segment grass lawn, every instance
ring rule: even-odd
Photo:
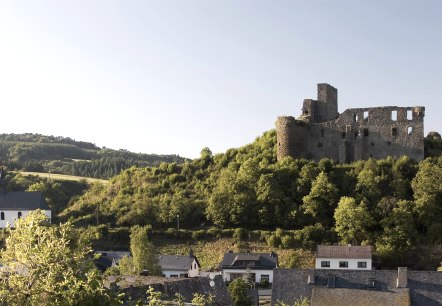
[[[23,176],[38,176],[44,178],[48,178],[56,180],[63,180],[76,181],[85,180],[89,183],[97,182],[101,182],[103,184],[107,184],[108,182],[107,180],[84,177],[67,175],[57,174],[47,173],[33,172],[13,171],[13,172],[21,174]]]

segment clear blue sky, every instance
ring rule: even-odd
[[[0,71],[1,133],[19,133],[28,132],[69,137],[116,149],[126,149],[136,152],[180,155],[193,158],[206,146],[216,153],[251,142],[265,131],[273,128],[277,115],[299,115],[303,98],[316,98],[316,84],[326,82],[338,88],[340,113],[347,108],[392,105],[403,106],[426,105],[425,133],[434,130],[441,132],[442,46],[442,1],[383,1],[268,1],[251,0],[201,1],[141,1],[79,0],[14,1],[2,0],[0,4]]]

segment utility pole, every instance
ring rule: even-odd
[[[180,227],[179,229],[179,217],[180,217],[178,213],[177,215],[177,229],[179,232]]]

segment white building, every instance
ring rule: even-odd
[[[316,261],[315,265],[316,269],[330,269],[363,270],[372,270],[372,246],[359,246],[325,245],[317,245]]]
[[[0,194],[0,228],[5,228],[9,224],[14,228],[15,221],[19,218],[25,217],[32,211],[39,209],[44,210],[47,217],[51,220],[51,211],[46,202],[41,192],[8,192],[2,191]]]
[[[158,263],[162,270],[162,274],[166,277],[176,277],[180,278],[191,277],[195,277],[199,276],[200,265],[197,258],[194,256],[192,250],[188,256],[166,255],[160,255],[158,258]]]
[[[273,253],[268,254],[256,253],[234,253],[230,251],[224,254],[224,258],[220,264],[220,268],[224,281],[228,282],[240,277],[247,277],[257,283],[263,281],[268,281],[269,283],[273,283],[273,269],[277,267],[278,259],[277,254]]]

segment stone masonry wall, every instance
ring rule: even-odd
[[[338,97],[332,97],[330,109],[327,105],[318,107],[316,101],[310,99],[304,100],[303,113],[299,119],[289,116],[278,117],[276,122],[277,138],[277,156],[279,160],[287,156],[298,158],[304,158],[316,160],[327,157],[341,163],[372,158],[381,159],[389,156],[398,157],[405,155],[416,160],[422,160],[424,156],[424,122],[425,108],[421,106],[411,107],[400,107],[394,106],[382,107],[347,109],[335,119],[322,122],[316,122],[314,115],[319,112],[318,108],[329,109],[332,113]],[[318,95],[327,96],[321,92],[318,84]],[[326,117],[326,112],[320,115]]]

